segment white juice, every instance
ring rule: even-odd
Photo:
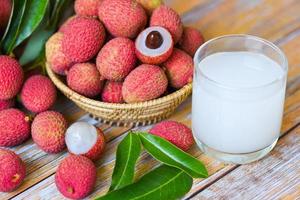
[[[275,61],[262,54],[242,51],[240,52],[225,52],[212,54],[202,60],[198,65],[199,69],[195,75],[193,86],[192,123],[195,139],[209,147],[225,153],[249,153],[261,150],[269,146],[277,140],[279,136],[283,112],[283,108],[285,92],[285,78],[281,78],[285,75],[283,69]],[[205,76],[209,79],[203,77]]]

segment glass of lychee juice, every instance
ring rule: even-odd
[[[222,161],[239,164],[244,164],[255,161],[263,157],[269,153],[275,145],[280,135],[283,112],[288,66],[287,60],[284,54],[280,49],[270,42],[254,36],[246,35],[227,35],[210,40],[201,46],[196,53],[194,58],[195,66],[193,86],[192,111],[192,125],[194,137],[198,145],[203,152]]]

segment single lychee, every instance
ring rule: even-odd
[[[13,98],[18,93],[21,88],[23,81],[23,71],[19,63],[14,59],[8,56],[2,55],[0,55],[0,99],[5,100],[7,100]]]
[[[81,199],[89,195],[92,191],[96,181],[96,167],[93,162],[89,159],[83,156],[73,155],[69,155],[60,163],[56,172],[55,178],[55,182],[58,189],[65,197],[73,199]]]
[[[180,48],[193,57],[198,48],[204,43],[204,39],[202,35],[199,30],[196,29],[191,27],[185,27],[183,33],[183,34],[179,42],[179,44]]]
[[[21,184],[24,179],[26,175],[26,170],[25,165],[19,156],[12,151],[7,149],[0,148],[0,192],[10,192],[16,189]]]
[[[107,81],[104,86],[101,97],[103,102],[114,103],[122,103],[124,102],[122,94],[122,90],[123,82],[121,82]]]
[[[40,113],[35,117],[33,123],[32,121],[31,132],[33,141],[36,143],[39,148],[48,153],[58,153],[64,150],[65,146],[65,134],[67,127],[67,123],[63,115],[58,112],[52,111],[46,111],[41,113]]]
[[[6,100],[0,100],[0,111],[3,110],[14,107],[15,103],[15,100],[13,99],[10,99]]]
[[[165,139],[172,143],[181,149],[185,151],[189,150],[192,145],[194,144],[194,140],[191,129],[185,125],[181,123],[174,121],[164,121],[155,125],[149,132],[150,133],[156,135]]]
[[[45,47],[47,62],[49,62],[51,69],[56,73],[61,75],[65,75],[67,71],[68,71],[72,64],[72,62],[66,56],[62,51],[62,45],[63,33],[58,32],[56,33],[50,37],[45,46]]]
[[[125,37],[133,39],[139,34],[139,32],[143,30],[147,23],[147,16],[145,11],[140,4],[139,4],[134,0],[102,0],[99,5],[98,10],[98,15],[100,19],[103,23],[108,31],[115,37]]]
[[[137,0],[137,2],[141,4],[146,11],[149,16],[152,14],[153,10],[157,8],[164,3],[163,2],[162,0]]]
[[[17,109],[12,108],[0,111],[0,146],[2,146],[9,147],[18,145],[22,143],[27,139],[30,137],[30,118],[23,113],[23,112]]]
[[[85,62],[93,58],[98,52],[102,46],[105,40],[105,31],[103,25],[97,20],[92,18],[84,17],[75,17],[67,26],[64,31],[64,36],[62,41],[62,45],[63,53],[73,62]]]
[[[134,43],[130,39],[124,38],[118,37],[120,38],[115,38],[111,40],[106,44],[104,46],[99,53],[97,57],[97,67],[101,75],[105,78],[112,81],[120,81],[124,79],[130,72],[135,66],[137,59],[135,53],[135,47]]]
[[[173,42],[171,34],[164,28],[162,27],[157,26],[153,26],[146,29],[140,33],[136,40],[135,44],[136,50],[136,54],[139,59],[142,63],[151,64],[160,64],[167,60],[170,56],[172,54],[173,48]]]
[[[2,31],[3,32],[9,20],[11,12],[12,7],[12,3],[11,0],[0,0],[0,11],[1,9],[0,16],[0,36]]]
[[[74,5],[75,13],[80,16],[95,17],[99,16],[98,15],[98,6],[101,0],[76,0],[74,3]]]
[[[182,35],[183,31],[183,27],[180,16],[172,9],[170,7],[163,5],[161,5],[161,6],[154,10],[150,20],[150,26],[161,26],[167,29],[171,34],[173,38],[174,44],[175,44],[178,42]]]
[[[193,76],[194,65],[192,57],[183,51],[178,49],[174,48],[173,52],[169,59],[164,63],[162,64],[165,69],[171,86],[175,88],[181,88],[187,84],[191,82],[192,82]]]
[[[168,82],[167,78],[163,70],[159,67],[154,65],[142,64],[132,71],[126,78],[123,84],[122,90],[122,94],[125,102],[129,103],[142,102],[154,99],[161,96],[165,92],[167,88]]]
[[[29,78],[25,81],[24,85],[21,91],[21,99],[24,106],[29,110],[36,113],[42,112],[47,110],[52,106],[53,106],[56,100],[56,89],[54,85],[51,81],[50,79],[45,76],[41,75],[34,75]]]
[[[98,70],[97,69],[95,64],[89,63],[79,63],[72,66],[67,75],[67,83],[70,88],[78,93],[88,97],[93,97],[100,94],[103,85],[103,81]]]
[[[103,132],[98,128],[85,122],[77,122],[75,123],[74,123],[68,128],[66,132],[66,136],[65,140],[66,140],[67,147],[70,153],[77,155],[81,155],[85,156],[94,161],[98,160],[101,156],[104,150],[105,146],[105,140]]]

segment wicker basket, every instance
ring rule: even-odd
[[[171,115],[178,106],[191,94],[192,90],[192,84],[188,84],[179,90],[169,95],[153,100],[145,102],[128,104],[123,104],[107,103],[90,99],[75,92],[68,87],[62,80],[60,76],[55,74],[51,69],[50,65],[47,62],[46,69],[49,76],[58,89],[67,97],[71,100],[81,108],[89,113],[94,118],[102,122],[111,124],[115,124],[119,126],[131,126],[146,125],[150,124],[155,123],[164,119]]]

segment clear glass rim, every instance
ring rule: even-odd
[[[255,86],[235,86],[227,85],[216,80],[210,77],[203,73],[203,72],[200,68],[199,71],[203,77],[212,83],[219,87],[226,88],[224,89],[236,90],[255,89],[267,87],[276,83],[283,80],[287,75],[288,69],[288,61],[286,56],[282,50],[277,46],[273,43],[265,39],[256,36],[245,34],[228,34],[230,35],[225,35],[213,38],[207,41],[199,47],[195,54],[194,59],[194,63],[197,63],[199,53],[209,44],[218,40],[235,37],[240,37],[260,42],[270,47],[275,50],[278,54],[282,62],[283,63],[279,65],[282,67],[284,73],[278,78],[270,82],[261,85]],[[198,65],[195,64],[195,72]]]

